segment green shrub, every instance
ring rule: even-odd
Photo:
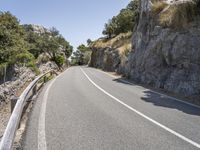
[[[55,62],[58,66],[59,68],[62,67],[65,62],[65,60],[64,56],[59,54],[60,55],[55,56],[54,60],[55,58],[54,62],[55,60]]]
[[[31,54],[27,52],[19,54],[18,53],[15,57],[15,62],[19,63],[26,64],[33,61],[34,60],[34,56]]]
[[[118,15],[112,17],[112,19],[109,19],[108,23],[105,24],[105,27],[102,33],[102,34],[106,35],[109,39],[118,35],[121,33],[126,33],[132,31],[135,25],[137,24],[139,16],[139,0],[132,0],[128,5],[126,8],[122,9]]]
[[[26,66],[36,73],[38,76],[40,73],[40,71],[36,65],[34,61],[30,61],[32,62],[29,62]]]

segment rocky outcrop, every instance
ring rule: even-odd
[[[46,33],[51,33],[50,30],[40,25],[28,24],[27,24],[23,25],[23,26],[26,31],[31,31],[35,33],[40,35]]]
[[[200,45],[199,47],[200,39],[200,18],[196,17],[195,21],[189,23],[185,28],[175,29],[160,26],[155,19],[151,14],[151,4],[152,4],[150,0],[141,0],[140,7],[140,14],[137,27],[136,26],[133,33],[132,42],[132,50],[127,58],[119,57],[108,57],[117,50],[99,49],[95,49],[92,55],[92,66],[102,68],[109,71],[117,71],[138,82],[144,84],[152,86],[152,87],[164,89],[166,91],[182,95],[183,96],[192,98],[197,99],[200,103]],[[109,62],[110,64],[105,64]]]
[[[119,51],[111,48],[109,47],[105,47],[107,48],[92,48],[92,54],[91,59],[89,65],[89,66],[93,67],[100,68],[107,71],[117,71],[118,67],[119,67],[120,61]]]
[[[129,56],[126,75],[139,82],[150,85],[154,87],[161,88],[171,92],[177,93],[186,96],[194,98],[200,98],[200,45],[199,47],[200,39],[200,19],[197,18],[197,20],[191,23],[184,29],[175,30],[170,28],[164,28],[158,25],[155,21],[150,15],[150,3],[146,0],[142,0],[141,3],[140,17],[138,26],[134,33],[132,43],[133,49]]]
[[[15,74],[13,74],[13,76],[11,80],[7,81],[3,84],[0,85],[0,102],[5,103],[3,102],[8,102],[10,98],[16,94],[17,90],[18,90],[24,86],[25,84],[25,83],[29,82],[36,76],[34,72],[32,70],[25,67],[19,67],[15,66]]]
[[[5,83],[1,84],[0,85],[0,105],[1,107],[1,103],[5,103],[9,101],[10,100],[12,96],[16,96],[18,94],[17,92],[21,89],[23,89],[26,84],[30,82],[36,77],[36,73],[29,68],[25,67],[22,67],[17,66],[13,67],[13,74],[8,81],[8,78],[7,81]],[[38,64],[38,67],[41,73],[44,73],[48,71],[49,70],[58,68],[57,67],[57,65],[53,62],[48,62],[44,64]]]

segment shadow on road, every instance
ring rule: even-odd
[[[165,107],[173,109],[176,109],[183,112],[191,115],[195,115],[200,116],[200,109],[195,107],[193,107],[189,105],[176,101],[165,96],[163,96],[159,94],[153,92],[149,90],[145,91],[144,90],[145,96],[146,97],[142,97],[140,98],[146,102],[148,102],[154,104],[156,106]]]
[[[156,106],[169,108],[178,110],[188,114],[193,115],[200,116],[200,108],[191,106],[187,104],[183,103],[180,102],[168,97],[161,94],[158,94],[152,91],[147,89],[144,87],[145,88],[143,92],[144,94],[144,96],[142,97],[140,97],[140,99],[146,102],[151,103]],[[120,83],[121,83],[133,86],[138,86],[137,84],[131,81],[131,84],[130,81],[123,78],[118,78],[120,79],[114,79],[113,81]]]

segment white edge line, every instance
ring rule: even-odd
[[[57,77],[52,80],[54,81],[51,81],[46,90],[44,94],[42,104],[41,103],[40,113],[38,127],[38,150],[47,150],[46,137],[45,128],[46,108],[47,101],[49,93],[50,90],[55,81],[66,71],[68,70],[68,69],[66,70],[62,73],[57,76]]]
[[[83,73],[90,82],[97,88],[105,94],[113,99],[127,108],[131,110],[144,118],[160,127],[165,130],[176,136],[185,141],[198,148],[200,148],[200,144],[199,144],[184,136],[169,128],[156,121],[152,119],[140,112],[128,105],[115,97],[109,93],[107,92],[91,80],[89,77],[82,68],[80,68]]]
[[[200,106],[193,104],[189,102],[183,101],[185,100],[178,99],[174,97],[166,95],[167,94],[160,93],[148,88],[145,88],[141,86],[136,84],[136,85],[145,89],[149,90],[154,93],[165,97],[168,98],[173,99],[171,100],[177,101],[181,103],[183,103],[189,105],[193,107],[199,108],[200,110]],[[108,73],[98,69],[96,69],[96,70],[109,76],[115,79],[117,79],[125,83],[127,83],[133,85],[134,85],[134,84],[130,82],[123,79],[120,79],[117,77]]]

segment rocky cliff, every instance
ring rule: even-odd
[[[39,72],[42,73],[46,72],[49,70],[54,69],[58,69],[58,66],[55,62],[51,61],[49,55],[43,52],[38,57],[35,62],[35,64],[37,68],[37,70],[34,70],[34,69],[30,67],[26,67],[26,65],[18,64],[14,64],[6,66],[0,66],[0,109],[2,105],[6,103],[10,100],[12,96],[16,96],[19,90],[23,89],[26,84],[27,84],[35,78]],[[38,35],[40,35],[46,33],[50,33],[50,30],[49,30],[42,26],[34,25],[23,25],[24,29],[30,32],[32,32]],[[62,47],[59,48],[59,53],[64,53]],[[65,66],[64,66],[62,67],[67,67]]]
[[[141,0],[140,7],[140,15],[137,26],[134,30],[132,40],[132,49],[127,59],[124,63],[121,59],[119,64],[115,70],[122,70],[121,72],[132,79],[140,83],[146,84],[154,87],[163,89],[167,91],[175,93],[196,99],[200,99],[200,44],[200,20],[197,16],[192,22],[188,23],[186,27],[182,28],[175,29],[170,27],[164,27],[159,24],[151,13],[151,6],[152,4],[150,0]],[[101,49],[99,52],[92,55],[92,57],[102,58],[102,56],[104,55]],[[103,66],[102,68],[105,68],[105,64]],[[111,60],[116,58],[112,58]]]
[[[100,68],[106,71],[117,71],[118,68],[120,63],[120,59],[118,50],[113,49],[109,47],[104,47],[106,48],[94,48],[93,47],[92,52],[93,50],[91,58],[90,65],[92,67]]]
[[[7,78],[6,82],[2,84],[0,84],[0,109],[3,104],[7,103],[13,96],[17,96],[18,95],[20,90],[24,88],[24,86],[25,86],[33,80],[37,75],[34,71],[29,68],[25,67],[14,66],[11,70],[12,70],[13,74],[9,76],[9,79]],[[48,62],[44,64],[39,64],[38,69],[39,67],[40,72],[43,73],[47,72],[49,70],[53,69],[57,69],[57,65],[53,62]],[[9,73],[9,70],[8,71]]]

